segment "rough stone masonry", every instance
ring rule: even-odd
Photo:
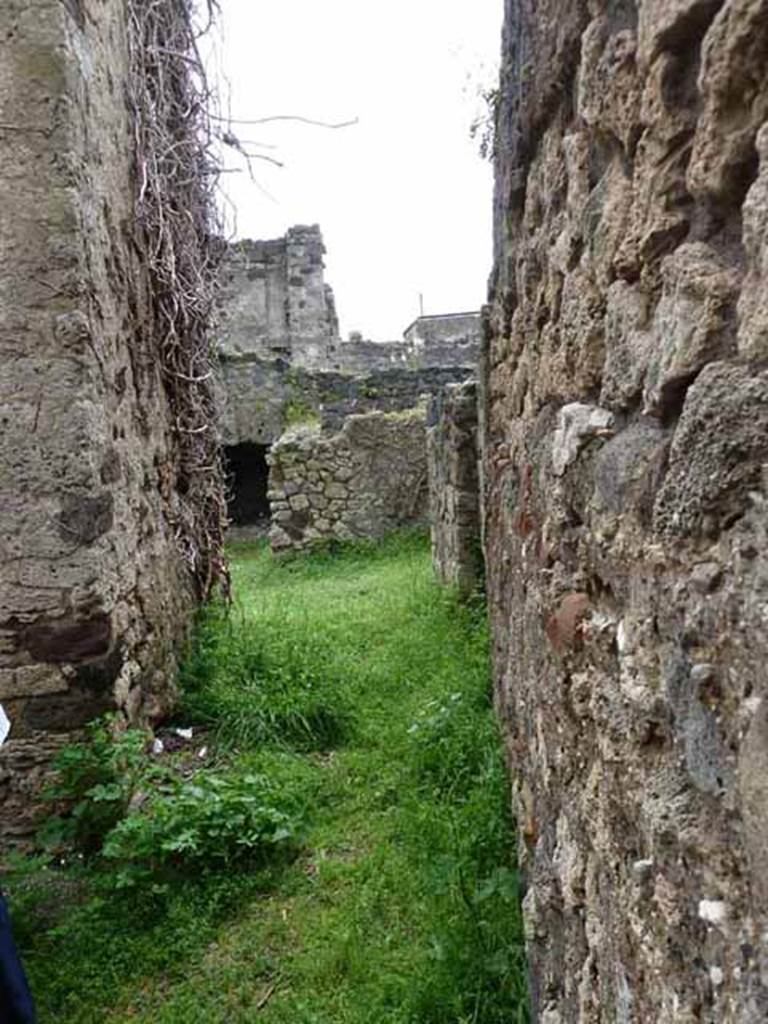
[[[122,0],[5,0],[0,6],[0,345],[0,698],[14,725],[0,762],[0,841],[29,830],[33,794],[53,752],[83,724],[109,708],[119,707],[132,721],[159,714],[172,694],[174,653],[193,603],[192,581],[179,554],[176,532],[183,506],[170,407],[158,364],[158,339],[153,331],[151,286],[135,206],[137,161],[135,113],[126,101],[130,70],[126,9]]]
[[[477,429],[478,425],[477,392],[476,382],[471,379],[458,384],[448,384],[430,400],[427,413],[427,452],[432,560],[437,579],[441,584],[455,587],[462,596],[467,596],[482,583],[484,571],[482,563]]]
[[[268,537],[273,551],[300,550],[322,542],[381,538],[386,533],[401,526],[423,525],[427,517],[428,497],[424,407],[394,412],[377,411],[347,416],[339,432],[324,435],[318,427],[299,427],[287,431],[270,449],[269,497],[273,523]]]
[[[768,1019],[768,367],[768,0],[506,0],[496,165],[495,254],[481,400],[487,555],[497,697],[515,780],[535,1018],[546,1023],[750,1024]]]
[[[427,495],[422,396],[436,394],[445,384],[464,379],[476,366],[480,329],[479,313],[420,316],[408,327],[402,341],[379,343],[353,336],[346,342],[339,337],[332,288],[324,281],[324,243],[318,225],[292,227],[282,239],[234,242],[225,261],[219,340],[220,435],[231,470],[232,515],[240,526],[261,528],[267,499],[265,455],[270,446],[271,543],[275,550],[300,549],[322,541],[379,536],[391,528],[425,521]]]

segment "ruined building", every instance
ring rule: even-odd
[[[481,384],[482,485],[496,692],[513,773],[536,1020],[549,1024],[657,1022],[661,1024],[751,1024],[768,1019],[768,560],[768,0],[506,0],[502,78],[497,114],[495,258]]]
[[[276,548],[373,533],[422,516],[430,468],[435,559],[442,578],[467,590],[476,584],[477,535],[482,534],[492,628],[495,694],[512,770],[535,1018],[545,1024],[751,1024],[768,1019],[768,560],[768,0],[506,0],[501,86],[497,99],[495,257],[477,387],[463,383],[474,363],[472,317],[421,318],[390,346],[340,339],[318,229],[297,227],[276,242],[238,243],[229,254],[220,351],[221,435],[234,481],[236,518],[269,513]],[[0,201],[7,214],[0,223],[0,560],[0,698],[13,722],[13,739],[0,753],[0,837],[29,829],[29,795],[55,749],[89,719],[111,707],[131,721],[157,717],[171,701],[175,655],[194,606],[221,573],[221,500],[207,343],[211,275],[219,252],[212,242],[202,102],[188,102],[196,76],[185,4],[119,0],[6,0],[0,7]],[[420,395],[431,395],[427,459]]]
[[[196,96],[190,30],[184,4],[156,6],[120,0],[5,0],[0,7],[0,207],[0,347],[0,698],[12,721],[12,739],[0,752],[0,839],[29,828],[30,795],[54,750],[88,720],[115,706],[131,721],[155,717],[167,706],[172,692],[175,654],[195,601],[208,591],[220,566],[220,491],[206,371],[206,281],[211,260],[208,187],[201,142],[206,128]],[[186,180],[183,205],[174,201],[173,175],[181,169]],[[165,165],[163,152],[185,164]]]
[[[397,526],[426,521],[428,498],[424,400],[449,383],[463,380],[475,370],[479,348],[479,315],[475,313],[420,317],[408,328],[402,341],[376,343],[357,337],[345,342],[339,336],[333,292],[324,279],[324,246],[318,226],[296,226],[278,240],[236,242],[230,249],[223,278],[219,337],[221,434],[230,474],[232,519],[239,525],[271,521],[270,539],[275,550],[306,547],[320,541],[379,536]]]

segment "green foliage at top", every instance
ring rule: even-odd
[[[500,97],[500,90],[496,87],[480,89],[480,98],[483,108],[482,112],[470,124],[470,138],[477,143],[479,154],[483,160],[492,160],[496,157],[497,137],[497,125],[499,113]]]
[[[283,424],[285,429],[296,426],[316,427],[320,425],[321,418],[317,410],[304,399],[297,397],[292,397],[285,403],[283,411]]]
[[[175,792],[178,805],[148,814],[162,837],[123,835],[128,826],[113,826],[106,841],[136,852],[145,841],[151,844],[136,865],[162,861],[152,883],[118,891],[104,880],[111,868],[72,864],[64,871],[36,864],[11,876],[9,890],[42,1019],[60,1024],[198,1024],[523,1024],[527,1019],[523,944],[508,790],[489,694],[488,647],[484,614],[434,586],[425,538],[404,536],[277,563],[262,546],[241,545],[232,552],[237,610],[228,621],[215,611],[204,618],[185,671],[185,707],[210,725],[224,753],[194,784],[201,802],[182,777]],[[231,837],[248,833],[246,800],[286,813],[296,829],[284,842],[300,851],[294,858],[280,855],[282,820],[272,814],[254,819],[261,853],[244,859],[232,854]],[[298,730],[292,714],[266,715],[258,686],[268,687],[308,723]],[[326,734],[309,711],[317,705],[342,725]],[[211,809],[220,802],[231,802],[224,820]],[[189,858],[190,870],[177,871],[176,854]]]

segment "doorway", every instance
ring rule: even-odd
[[[228,487],[228,509],[230,521],[234,526],[253,526],[268,527],[270,518],[270,507],[267,495],[269,470],[267,462],[268,446],[250,443],[237,444],[223,448]]]

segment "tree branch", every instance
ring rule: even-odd
[[[212,119],[240,125],[258,125],[282,121],[291,121],[335,130],[359,124],[359,117],[338,123],[331,123],[312,119],[297,115],[274,115],[258,119],[248,120],[226,117],[219,115],[209,115]]]

